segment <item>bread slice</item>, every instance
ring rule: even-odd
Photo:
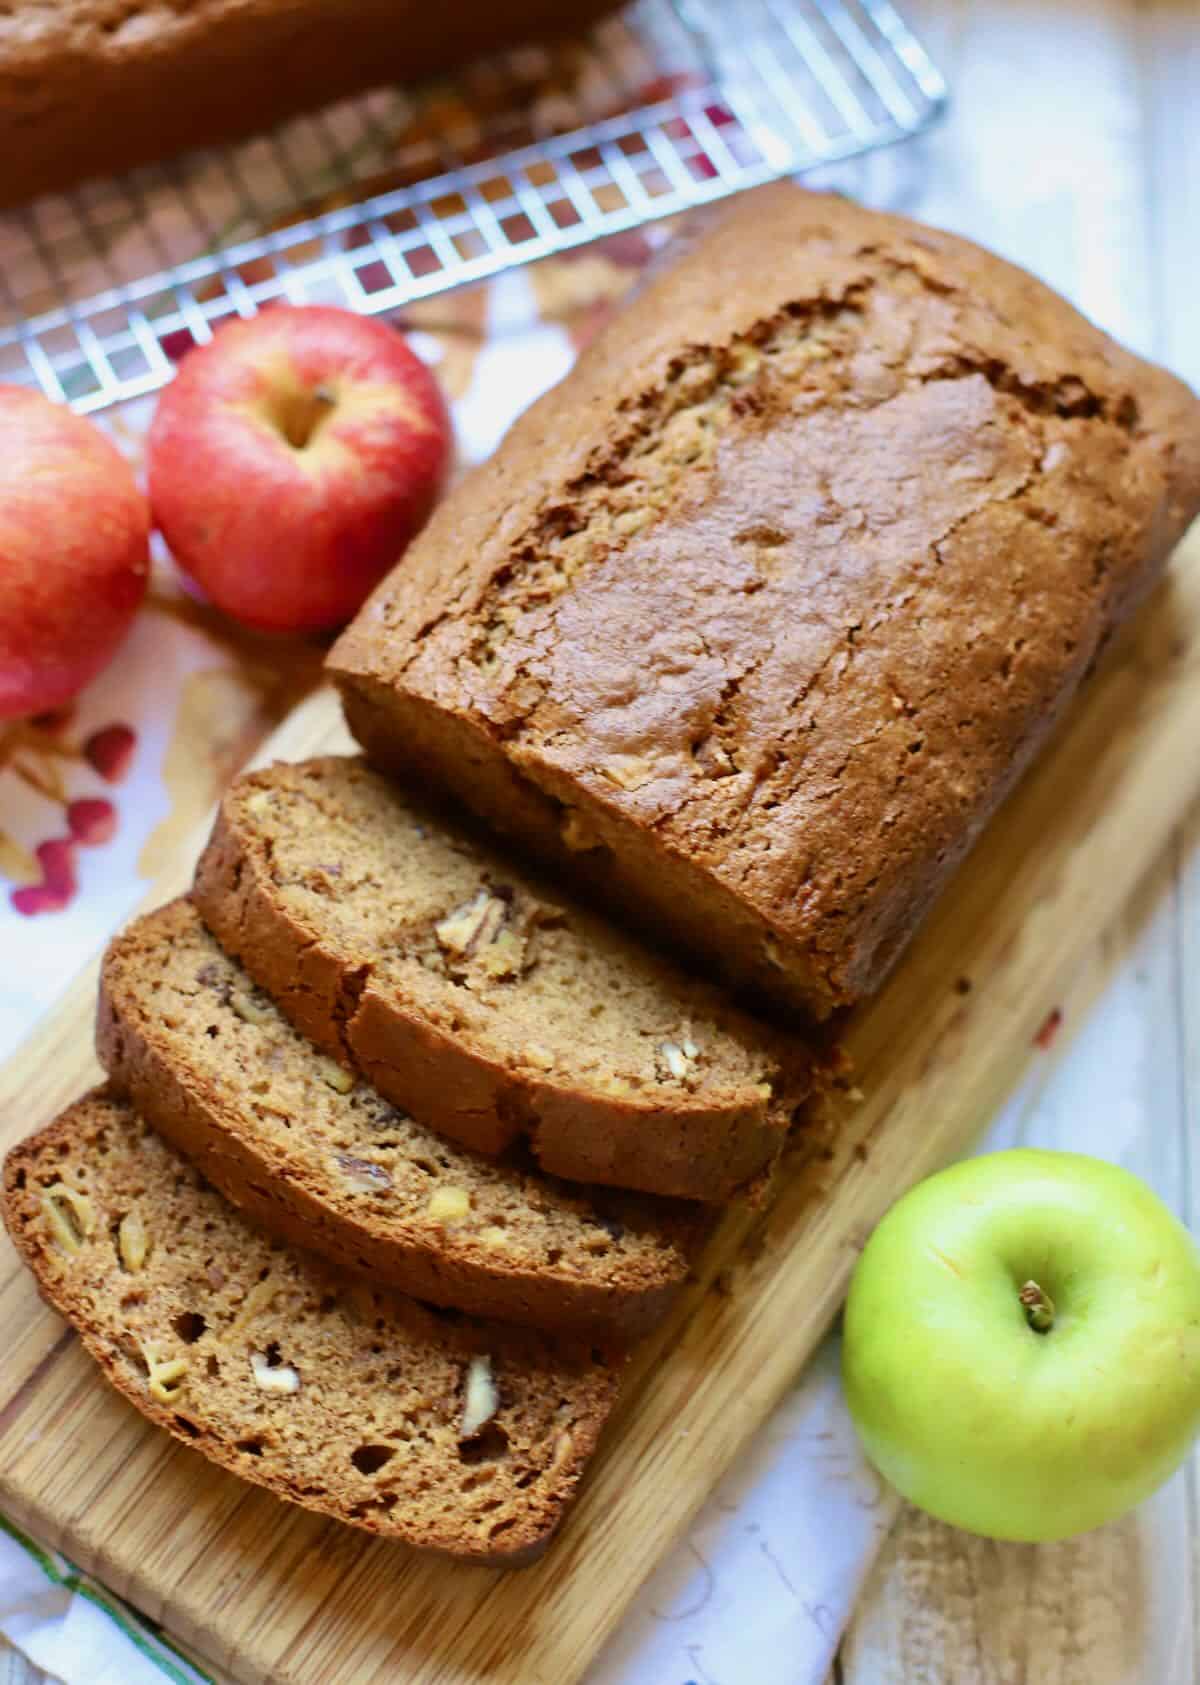
[[[444,1134],[486,1153],[502,1153],[524,1134],[543,1169],[564,1177],[707,1201],[721,1201],[770,1167],[810,1091],[812,1062],[806,1046],[758,1024],[714,989],[659,958],[461,823],[435,814],[357,759],[330,757],[249,774],[230,787],[197,874],[194,895],[208,925],[294,1023],[329,1055],[352,1058],[380,1092]]]
[[[491,1160],[448,1142],[401,1112],[296,1032],[219,945],[189,901],[174,902],[136,921],[111,944],[102,969],[97,1041],[112,1083],[230,1199],[272,1232],[423,1300],[538,1326],[636,1334],[656,1322],[687,1277],[689,1255],[708,1226],[703,1207],[560,1183],[518,1163]]]
[[[620,1362],[587,1346],[431,1310],[363,1283],[351,1285],[313,1257],[263,1237],[126,1104],[98,1089],[8,1155],[4,1169],[4,1221],[46,1299],[72,1323],[108,1378],[145,1416],[219,1465],[302,1506],[417,1547],[496,1566],[515,1566],[540,1554],[568,1508],[617,1392]]]

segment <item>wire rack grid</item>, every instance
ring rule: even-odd
[[[775,179],[918,134],[945,108],[946,86],[921,44],[887,0],[641,0],[580,43],[519,50],[470,67],[453,82],[371,94],[289,123],[272,135],[233,148],[194,154],[0,215],[0,379],[36,385],[85,413],[152,390],[167,381],[179,356],[229,315],[248,315],[272,300],[337,303],[365,313],[389,312],[431,295]]]

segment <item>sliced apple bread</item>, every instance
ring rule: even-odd
[[[102,969],[97,1042],[112,1083],[230,1199],[271,1231],[425,1301],[542,1327],[634,1335],[657,1321],[687,1276],[689,1258],[709,1225],[706,1208],[615,1190],[564,1184],[513,1160],[495,1161],[453,1144],[400,1111],[361,1079],[315,1049],[222,950],[189,901],[177,901],[137,920],[111,944]]]
[[[524,1134],[544,1169],[564,1177],[720,1202],[772,1165],[810,1090],[811,1058],[803,1043],[762,1026],[710,986],[650,952],[457,820],[437,814],[354,758],[329,757],[262,771],[237,780],[226,794],[193,894],[208,925],[294,1023],[329,1055],[351,1058],[385,1096],[443,1133],[486,1153],[501,1153]]]
[[[497,1566],[515,1566],[540,1554],[567,1510],[617,1393],[620,1362],[584,1344],[429,1310],[408,1299],[339,1277],[320,1261],[261,1236],[123,1101],[98,1089],[7,1155],[3,1216],[44,1297],[73,1324],[110,1381],[149,1419],[223,1467],[300,1505],[414,1546]]]

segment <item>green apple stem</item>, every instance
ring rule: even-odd
[[[1030,1280],[1023,1285],[1018,1295],[1025,1312],[1029,1325],[1035,1332],[1046,1333],[1052,1328],[1055,1317],[1055,1305],[1047,1292],[1034,1281]]]

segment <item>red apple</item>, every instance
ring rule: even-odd
[[[149,511],[130,468],[115,447],[94,425],[30,389],[0,384],[0,720],[57,709],[89,682],[111,659],[144,595],[148,574]]]
[[[189,353],[159,403],[148,442],[149,485],[154,516],[176,559],[221,609],[247,625],[272,632],[333,628],[350,619],[377,581],[393,565],[432,510],[449,465],[453,435],[438,383],[395,328],[333,307],[274,306],[255,318],[225,324],[210,343]]]

